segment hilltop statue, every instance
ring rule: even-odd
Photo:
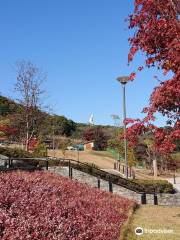
[[[92,113],[89,120],[89,124],[91,125],[94,125],[94,115]]]

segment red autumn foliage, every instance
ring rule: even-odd
[[[95,150],[103,150],[107,147],[107,143],[108,137],[106,134],[106,132],[100,127],[92,127],[87,129],[86,129],[83,134],[83,139],[86,141],[94,141],[95,145]]]
[[[54,174],[40,171],[38,172],[9,172],[0,174],[0,186],[1,190],[0,199],[0,240],[23,240],[27,239],[36,240],[59,240],[57,239],[66,240],[118,240],[123,222],[127,220],[129,210],[135,203],[131,200],[126,199],[110,193],[96,189]]]
[[[176,146],[173,142],[174,140],[179,139],[180,130],[175,130],[159,128],[154,126],[154,125],[138,120],[137,120],[134,122],[132,121],[133,124],[129,127],[127,129],[126,136],[130,147],[134,147],[138,145],[139,141],[139,136],[143,136],[146,133],[150,133],[154,135],[154,143],[153,145],[154,151],[160,154],[165,155],[171,152],[173,152],[176,147]]]
[[[169,130],[167,130],[160,128],[156,128],[154,133],[155,139],[155,147],[156,151],[160,153],[161,154],[167,154],[171,152],[175,149],[176,145],[172,142],[172,138],[171,137],[168,133],[169,133]]]
[[[33,138],[29,140],[28,145],[28,150],[32,150],[31,151],[35,149],[36,148],[38,144],[38,140],[35,138]]]
[[[133,37],[129,39],[131,47],[128,57],[128,62],[132,61],[136,52],[140,50],[146,54],[146,67],[154,67],[155,65],[165,73],[169,72],[173,73],[173,77],[160,83],[151,94],[149,106],[142,111],[148,115],[142,120],[142,123],[135,123],[135,126],[131,125],[127,132],[127,137],[131,138],[131,142],[137,142],[137,137],[135,133],[139,134],[141,129],[143,129],[142,124],[148,129],[148,122],[155,121],[154,113],[159,112],[168,117],[171,123],[171,134],[168,130],[163,133],[163,139],[161,139],[162,135],[160,129],[156,128],[156,131],[153,131],[157,151],[164,154],[171,152],[175,149],[174,139],[180,139],[180,126],[179,122],[180,112],[180,22],[178,16],[180,13],[180,3],[176,0],[135,0],[135,4],[134,13],[129,16],[129,28],[135,29],[135,33]],[[141,71],[144,67],[140,66],[137,70]],[[131,134],[133,133],[134,141]]]
[[[133,81],[135,79],[136,75],[137,74],[133,72],[133,73],[130,74],[129,79],[129,80]]]
[[[173,70],[173,72],[177,72],[179,67],[179,52],[180,26],[179,21],[177,15],[177,11],[172,3],[172,0],[167,0],[165,5],[164,0],[135,0],[135,6],[134,13],[130,17],[130,21],[129,28],[136,28],[137,30],[134,37],[129,39],[132,46],[130,52],[131,55],[134,56],[138,49],[141,50],[147,54],[147,65],[153,66],[151,64],[158,62],[163,69]]]
[[[178,78],[173,79],[162,82],[161,85],[156,88],[155,89],[152,94],[150,98],[150,109],[154,111],[152,112],[156,112],[157,111],[170,118],[178,119],[179,118],[180,110],[180,82]]]
[[[3,132],[5,135],[9,136],[15,134],[16,130],[16,129],[7,125],[0,125],[0,132]]]
[[[135,123],[135,122],[139,120],[136,119],[126,118],[124,122],[126,125]]]
[[[132,119],[132,122],[129,121],[129,123],[133,123],[130,127],[127,128],[126,133],[126,137],[129,143],[130,148],[131,147],[135,147],[138,143],[139,139],[139,136],[144,134],[144,133],[148,131],[148,129],[144,124],[144,123],[139,120],[135,120],[134,122]]]

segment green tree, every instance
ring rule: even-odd
[[[52,117],[52,123],[54,127],[54,131],[55,135],[62,135],[67,136],[67,137],[72,135],[72,134],[76,129],[76,125],[74,121],[70,120],[63,116],[58,116],[56,115]]]
[[[62,152],[64,159],[66,157],[66,153],[67,147],[71,144],[71,140],[69,139],[60,139],[59,142],[58,146],[59,144],[59,148]]]
[[[33,152],[34,155],[38,157],[47,157],[47,149],[45,144],[39,141]]]
[[[116,150],[118,152],[122,159],[124,158],[124,144],[123,133],[123,129],[118,129],[120,130],[116,131],[115,136],[108,141],[108,147],[109,147]],[[137,160],[134,153],[134,149],[128,146],[128,165],[130,166],[134,166],[137,162]]]

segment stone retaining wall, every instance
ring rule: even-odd
[[[88,174],[75,169],[73,169],[72,172],[72,178],[83,183],[85,183],[93,187],[98,187],[98,178]],[[180,206],[180,193],[172,194],[168,194],[162,193],[164,194],[157,194],[158,201],[158,205],[169,205]],[[119,195],[132,199],[136,200],[139,203],[141,203],[141,194],[137,193],[125,188],[115,184],[112,184],[113,192]],[[69,168],[67,167],[49,167],[49,171],[60,174],[60,175],[64,176],[69,177]],[[102,190],[109,191],[109,182],[104,180],[100,179],[100,187]],[[146,200],[147,204],[154,204],[154,195],[152,194],[147,194],[146,196]]]

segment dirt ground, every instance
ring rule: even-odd
[[[112,156],[111,154],[106,151],[79,151],[79,161],[83,162],[92,163],[96,165],[102,169],[106,169],[113,170],[114,168],[114,162],[116,162],[116,161]],[[136,178],[141,179],[154,179],[153,175],[149,173],[151,172],[150,171],[145,169],[134,168],[134,169],[136,173]],[[65,158],[69,158],[71,159],[78,160],[78,152],[76,151],[69,151],[67,150],[65,154]],[[61,150],[55,150],[53,153],[53,150],[49,150],[48,152],[48,156],[56,157],[60,157],[63,158],[63,155]],[[169,175],[162,175],[157,177],[157,180],[164,179],[172,178],[173,175],[171,174],[172,175],[167,174]],[[176,175],[180,177],[180,175],[178,174]]]
[[[84,162],[96,164],[99,167],[103,169],[113,169],[114,167],[114,165],[115,159],[114,159],[110,156],[108,156],[107,152],[87,151],[79,151],[79,161]],[[71,159],[78,160],[78,152],[76,151],[66,151],[65,158],[69,158]],[[53,153],[53,150],[49,150],[48,152],[48,156],[57,157],[63,157],[62,151],[60,150],[55,150]]]

